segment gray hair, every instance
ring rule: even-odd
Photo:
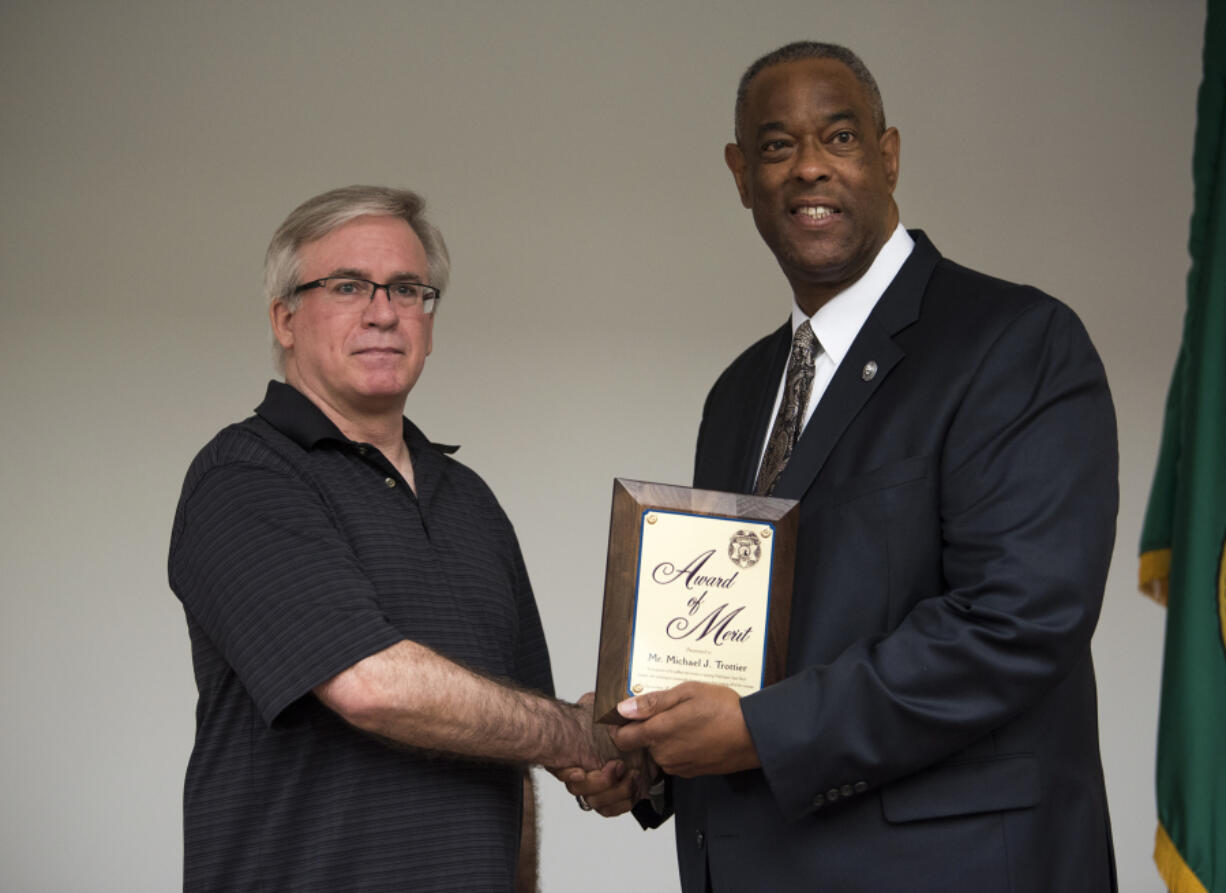
[[[882,98],[875,79],[863,62],[853,51],[840,45],[810,41],[797,41],[781,47],[761,57],[751,64],[740,79],[736,96],[734,115],[734,133],[739,144],[743,136],[742,123],[749,85],[762,70],[783,63],[808,59],[832,59],[846,65],[867,92],[878,134],[884,133],[886,125]]]
[[[301,274],[300,248],[305,244],[322,238],[355,219],[364,216],[390,216],[405,220],[421,241],[427,259],[429,283],[443,293],[449,281],[450,261],[448,250],[440,231],[425,218],[425,199],[411,190],[374,186],[355,185],[331,190],[309,199],[294,209],[276,231],[267,249],[264,266],[264,289],[268,304],[280,299],[292,310],[296,310],[302,298],[291,294]],[[284,351],[274,338],[274,359],[279,371],[284,371]]]

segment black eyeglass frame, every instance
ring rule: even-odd
[[[290,292],[290,296],[297,296],[309,290],[326,287],[326,283],[331,280],[338,280],[364,283],[372,287],[368,301],[373,302],[375,296],[380,289],[384,290],[391,304],[396,307],[396,300],[391,294],[390,287],[409,285],[422,289],[425,293],[420,302],[424,315],[433,315],[442,294],[439,289],[425,283],[410,280],[381,284],[358,276],[329,276],[298,285]]]

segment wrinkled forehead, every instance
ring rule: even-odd
[[[872,100],[867,89],[844,63],[834,59],[817,58],[781,62],[763,69],[748,85],[741,119],[738,123],[738,137],[749,137],[771,127],[789,127],[804,123],[820,127],[833,120],[849,121],[862,127],[875,127],[876,117]]]
[[[427,274],[427,256],[421,240],[408,222],[399,217],[364,215],[348,221],[315,240],[304,243],[298,252],[304,273],[311,276],[343,271],[349,274],[384,275],[389,272]]]
[[[749,85],[746,96],[746,116],[751,120],[759,120],[784,111],[796,112],[805,109],[828,111],[835,107],[846,107],[861,116],[871,116],[871,104],[867,91],[849,68],[839,60],[819,58],[782,62],[762,70]]]

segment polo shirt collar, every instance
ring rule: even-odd
[[[311,450],[324,441],[332,441],[347,445],[353,443],[311,400],[291,386],[283,382],[272,380],[268,384],[264,400],[254,412],[305,450]],[[460,449],[457,445],[434,444],[407,418],[402,418],[404,439],[414,457],[425,448],[432,448],[447,455]]]

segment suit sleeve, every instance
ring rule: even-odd
[[[797,817],[813,810],[825,790],[872,788],[903,778],[962,750],[1035,704],[1085,659],[1099,611],[1113,544],[1118,497],[1115,417],[1102,366],[1076,315],[1056,302],[1033,303],[1007,326],[981,358],[960,402],[949,416],[938,460],[941,592],[915,594],[900,622],[887,632],[853,642],[828,665],[813,666],[742,700],[742,709],[774,795],[786,815]]]

